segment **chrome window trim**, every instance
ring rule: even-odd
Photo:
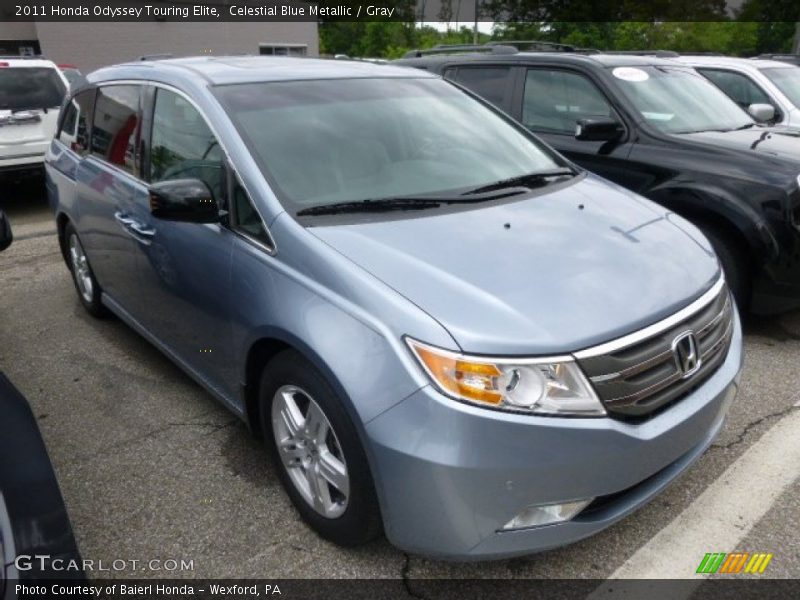
[[[120,79],[89,83],[98,88],[111,85],[146,85],[167,90],[180,96],[188,102],[200,115],[216,138],[225,156],[226,162],[251,200],[253,195],[240,176],[239,172],[231,158],[230,154],[218,131],[203,109],[184,91],[172,85],[149,79]],[[253,204],[261,220],[271,244],[272,248],[268,248],[261,242],[254,240],[247,236],[241,236],[253,242],[260,248],[265,250],[272,256],[277,255],[277,246],[274,238],[257,206]],[[136,179],[144,184],[149,185],[147,181],[124,171],[117,169]],[[98,158],[104,164],[111,164]],[[234,233],[241,234],[231,228]]]
[[[275,256],[274,244],[274,240],[260,212],[252,201],[252,197],[229,158],[228,159],[229,167],[233,174],[236,183],[241,186],[247,196],[249,202],[258,216],[263,229],[267,235],[273,247],[272,249],[262,241],[255,237],[249,234],[238,225],[238,217],[236,209],[233,202],[233,198],[229,198],[230,202],[228,213],[233,216],[229,221],[230,230],[254,245],[271,255]]]
[[[634,345],[660,333],[676,325],[701,310],[716,299],[725,285],[724,275],[721,275],[712,287],[699,298],[679,311],[656,323],[637,331],[600,345],[589,348],[573,353],[574,357],[579,360],[613,353],[623,348]]]

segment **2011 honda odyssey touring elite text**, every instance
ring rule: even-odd
[[[47,183],[63,250],[82,304],[95,316],[109,310],[147,338],[265,438],[288,494],[306,521],[324,537],[344,545],[362,543],[384,530],[391,542],[408,551],[451,558],[500,558],[563,545],[601,530],[651,499],[701,455],[715,437],[737,389],[742,357],[740,322],[711,245],[693,225],[656,204],[581,170],[489,105],[432,75],[408,69],[359,63],[264,57],[203,58],[131,63],[99,70],[66,101],[62,126],[47,155]]]

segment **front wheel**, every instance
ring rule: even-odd
[[[71,223],[66,226],[64,235],[71,274],[79,299],[84,307],[92,316],[101,317],[107,313],[101,302],[101,289],[94,275],[75,228]]]
[[[718,257],[725,275],[726,281],[739,309],[740,313],[745,314],[749,308],[752,285],[752,262],[745,250],[728,235],[714,227],[705,227],[701,229],[706,236]]]
[[[338,398],[321,374],[296,351],[285,351],[274,358],[263,371],[260,387],[260,412],[262,428],[283,485],[294,505],[306,522],[321,536],[339,545],[352,546],[367,542],[380,533],[381,525],[379,509],[370,471],[355,428]]]

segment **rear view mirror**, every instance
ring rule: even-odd
[[[13,240],[12,230],[8,219],[4,212],[0,209],[0,251],[4,250],[9,247]]]
[[[202,180],[192,178],[167,180],[152,184],[149,189],[151,214],[155,217],[166,220],[181,221],[199,223],[211,223],[220,221],[219,208],[209,188]]]
[[[623,134],[624,130],[622,126],[615,118],[599,116],[597,117],[589,117],[578,119],[576,123],[575,138],[582,141],[612,141],[617,139]]]
[[[768,122],[774,119],[775,115],[775,109],[773,105],[762,103],[749,104],[747,111],[757,122],[762,123]]]

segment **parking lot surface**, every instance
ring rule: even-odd
[[[357,549],[342,549],[324,542],[303,524],[286,497],[261,442],[252,438],[245,426],[146,341],[117,319],[94,320],[82,309],[58,249],[53,218],[39,186],[34,183],[26,187],[6,184],[0,190],[0,205],[9,213],[16,240],[0,257],[0,367],[30,401],[47,444],[84,558],[111,564],[115,560],[129,561],[124,568],[89,574],[94,577],[386,577],[390,578],[469,577],[530,578],[691,577],[705,553],[742,551],[775,553],[764,577],[800,578],[800,382],[800,311],[771,319],[748,319],[745,328],[746,357],[742,387],[724,429],[710,450],[683,476],[648,506],[597,536],[568,547],[523,558],[489,563],[445,563],[403,554],[382,540]],[[191,569],[173,571],[148,562],[154,560],[191,561]],[[698,517],[710,511],[712,523]],[[652,556],[664,557],[658,566]]]

